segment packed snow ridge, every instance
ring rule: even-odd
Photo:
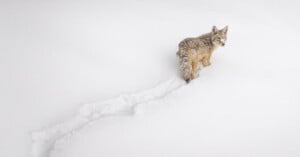
[[[32,146],[31,157],[50,157],[52,151],[53,151],[58,140],[62,140],[65,136],[66,137],[72,136],[72,134],[80,129],[90,122],[106,116],[127,115],[133,115],[137,112],[136,110],[137,106],[150,101],[155,101],[165,96],[185,84],[185,82],[177,77],[175,75],[174,77],[162,83],[161,83],[150,89],[130,94],[123,94],[118,97],[104,101],[85,104],[79,109],[79,112],[69,119],[64,122],[42,130],[32,133]]]

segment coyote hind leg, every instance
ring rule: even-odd
[[[198,74],[199,71],[199,61],[196,61],[192,62],[192,71],[191,78],[193,79],[197,77],[198,77],[199,72]]]

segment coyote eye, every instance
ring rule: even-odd
[[[215,39],[214,37],[214,41],[220,41],[221,40],[220,37],[216,37]]]

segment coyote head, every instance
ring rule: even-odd
[[[218,30],[216,26],[213,26],[212,31],[212,39],[211,39],[213,44],[217,46],[224,46],[226,42],[227,38],[227,34],[228,26],[227,26],[220,30]]]

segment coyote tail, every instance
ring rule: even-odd
[[[183,48],[179,48],[178,52],[177,53],[178,58],[179,56],[180,62],[180,70],[182,74],[183,79],[188,83],[189,83],[191,79],[192,67],[190,63],[189,65],[189,59],[187,55],[186,50]]]

